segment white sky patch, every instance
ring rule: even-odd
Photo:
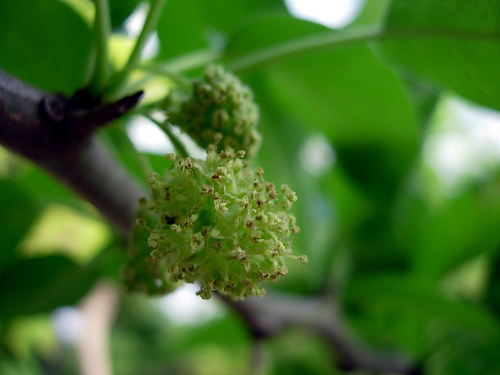
[[[437,111],[437,131],[429,136],[424,147],[424,159],[432,168],[446,193],[453,194],[459,192],[470,179],[476,180],[486,178],[494,170],[500,168],[500,113],[490,109],[475,106],[457,98],[450,98],[443,101]]]
[[[147,14],[149,10],[149,4],[143,2],[138,5],[130,16],[125,20],[123,25],[128,36],[134,38],[138,37],[143,27]],[[156,56],[159,51],[160,46],[160,42],[157,33],[153,32],[148,39],[141,53],[142,58],[146,59],[150,59]]]
[[[157,126],[147,119],[141,116],[134,116],[130,118],[127,128],[127,133],[131,141],[136,149],[142,152],[145,152],[162,155],[162,154],[174,152],[173,146],[163,131],[158,128]]]
[[[158,301],[161,309],[168,318],[177,324],[198,324],[206,322],[219,316],[224,313],[224,309],[220,302],[214,297],[209,300],[203,300],[195,294],[199,289],[198,285],[190,284],[185,284],[173,292],[163,297]]]
[[[84,318],[82,313],[78,309],[71,307],[60,307],[53,311],[51,315],[51,321],[56,335],[61,343],[71,345],[76,344],[81,338],[84,326]]]
[[[164,132],[155,124],[145,117],[139,116],[131,116],[128,121],[127,128],[127,133],[133,145],[138,151],[160,155],[168,153],[175,153],[174,147]],[[176,126],[172,126],[172,132],[182,143],[191,157],[202,160],[206,160],[206,151],[197,145],[188,135],[184,133]],[[163,118],[157,120],[164,120],[164,115]]]
[[[286,5],[291,14],[298,18],[318,23],[331,28],[341,28],[347,25],[354,20],[361,10],[364,4],[365,0],[285,0]]]
[[[301,164],[305,171],[315,176],[319,176],[329,171],[335,162],[336,158],[335,152],[327,138],[323,134],[317,133],[307,138],[300,147],[299,155]]]

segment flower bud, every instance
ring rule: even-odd
[[[299,227],[295,225],[295,218],[282,209],[291,207],[296,198],[296,194],[285,185],[278,191],[272,183],[263,180],[263,171],[260,167],[253,171],[240,160],[238,154],[209,148],[206,160],[195,160],[185,158],[174,164],[162,178],[157,175],[151,175],[150,186],[154,191],[153,200],[141,199],[142,214],[149,216],[137,218],[138,229],[134,231],[133,243],[141,242],[146,248],[144,252],[131,251],[131,260],[124,274],[130,289],[154,293],[169,290],[168,283],[181,281],[200,284],[199,297],[206,299],[210,298],[213,290],[228,294],[231,299],[244,299],[251,295],[263,295],[266,291],[261,287],[263,282],[275,280],[288,272],[283,259],[287,257],[306,263],[307,257],[292,255],[291,248],[295,235],[299,234]],[[174,154],[168,160],[177,160]]]

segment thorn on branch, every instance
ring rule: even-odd
[[[122,116],[128,111],[135,106],[143,95],[143,90],[131,95],[123,98],[115,102],[99,106],[97,101],[83,91],[78,91],[73,97],[69,99],[59,94],[50,94],[42,98],[39,106],[42,116],[45,121],[45,130],[50,139],[53,143],[49,150],[44,150],[43,154],[50,156],[50,154],[64,154],[77,152],[86,146],[93,133],[99,128]]]
[[[82,112],[80,108],[76,107],[71,109],[69,114],[68,121],[74,124],[72,126],[85,126],[86,128],[90,127],[94,130],[122,116],[138,103],[143,94],[143,90],[125,97],[115,102],[100,106],[88,109],[87,111]]]

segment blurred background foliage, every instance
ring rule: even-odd
[[[206,62],[222,62],[251,86],[261,110],[260,130],[265,138],[257,162],[274,183],[288,183],[300,196],[295,214],[302,231],[296,241],[296,253],[309,256],[308,266],[291,263],[289,275],[268,288],[306,296],[333,292],[358,335],[376,348],[403,352],[421,364],[425,374],[499,374],[500,370],[500,118],[500,2],[493,0],[369,0],[356,2],[350,21],[330,27],[295,17],[282,0],[169,0],[144,55],[144,65],[135,72],[129,88],[146,87],[146,103],[161,99],[174,84],[176,75],[197,76]],[[123,244],[95,209],[31,164],[1,148],[0,153],[0,374],[72,374],[78,372],[71,329],[80,323],[76,305],[98,279],[107,278],[119,283]],[[155,300],[123,294],[118,315],[111,333],[112,362],[115,374],[241,374],[249,371],[254,343],[242,320],[217,301],[193,301],[193,290]],[[0,67],[40,88],[70,95],[89,81],[92,73],[94,3],[88,0],[4,0],[0,2]],[[320,337],[297,326],[272,339],[259,343],[266,355],[256,374],[336,374],[336,354]],[[172,148],[158,141],[153,125],[136,116],[121,119],[98,135],[121,162],[141,182],[141,165],[127,136],[159,173],[165,166],[161,155]],[[137,0],[109,0],[113,37],[108,41],[115,70],[122,66],[131,50],[148,3]],[[281,47],[296,49],[293,53],[278,55]]]

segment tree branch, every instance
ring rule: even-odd
[[[122,235],[127,236],[134,221],[137,200],[145,194],[123,167],[112,158],[105,148],[92,138],[95,131],[100,127],[121,116],[138,102],[143,92],[137,93],[110,104],[100,107],[82,92],[69,99],[61,95],[46,93],[31,86],[0,70],[0,143],[6,147],[25,157],[44,169],[95,206],[109,221],[115,225]]]
[[[305,326],[315,331],[330,343],[340,357],[340,368],[347,371],[358,369],[387,373],[414,375],[420,374],[420,369],[407,358],[403,358],[400,354],[387,353],[374,350],[360,340],[348,329],[348,325],[344,320],[337,305],[332,301],[319,298],[288,296],[268,293],[265,297],[251,297],[241,302],[233,302],[223,297],[224,301],[240,314],[246,322],[253,336],[258,339],[275,336],[285,329],[292,326]]]

